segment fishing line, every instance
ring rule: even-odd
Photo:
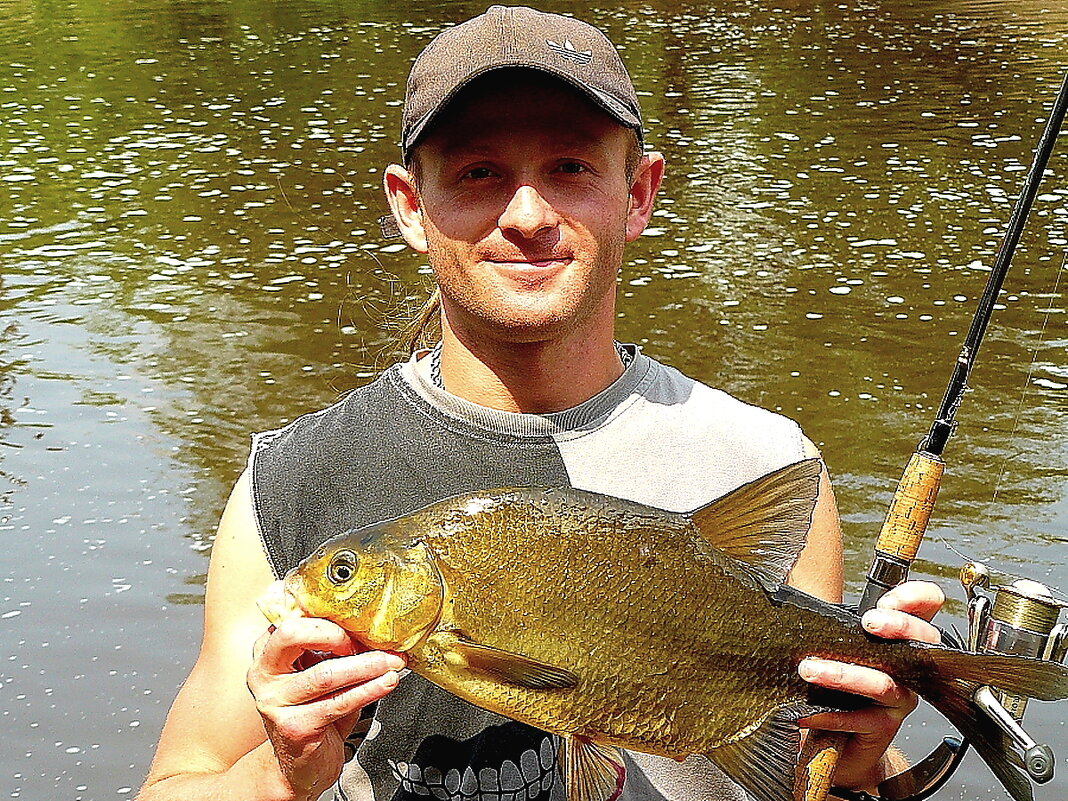
[[[1056,274],[1052,293],[1051,293],[1048,307],[1043,315],[1038,338],[1021,392],[1016,412],[1014,416],[1012,429],[1009,436],[1009,441],[1014,441],[1020,422],[1025,401],[1033,376],[1039,353],[1043,350],[1045,342],[1045,336],[1050,316],[1054,310],[1054,302],[1060,297],[1059,288],[1061,277],[1068,262],[1068,251],[1066,251],[1059,269]],[[1003,462],[994,487],[991,503],[996,502],[1008,464],[1014,457],[1009,456]]]

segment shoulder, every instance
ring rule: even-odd
[[[395,365],[386,370],[373,381],[349,392],[334,403],[324,408],[308,412],[278,428],[253,434],[253,456],[274,450],[296,447],[304,448],[309,441],[321,440],[325,445],[334,440],[343,432],[365,430],[367,426],[390,419],[392,408],[404,402],[402,394],[398,389],[399,366]]]
[[[673,367],[651,360],[654,366],[647,386],[642,392],[646,414],[672,422],[672,430],[689,439],[713,438],[724,451],[734,448],[750,448],[759,453],[768,453],[772,461],[783,460],[783,464],[805,457],[807,441],[799,425],[789,417],[745,401],[717,388],[712,387],[688,376]],[[772,464],[769,470],[783,465]]]
[[[805,439],[797,423],[784,416],[740,400],[727,393],[701,383],[668,366],[642,355],[634,367],[641,374],[626,398],[617,405],[603,425],[584,431],[581,436],[559,443],[572,485],[674,511],[690,511],[752,480],[806,457]]]

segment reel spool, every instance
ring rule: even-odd
[[[969,649],[978,652],[1009,654],[1063,663],[1068,647],[1068,625],[1060,622],[1060,610],[1068,607],[1068,601],[1055,590],[1037,581],[1021,579],[993,588],[993,600],[976,590],[990,588],[990,573],[981,563],[970,562],[961,570],[961,582],[969,598]],[[1024,696],[1011,695],[992,687],[981,687],[972,699],[1022,752],[1024,768],[1035,783],[1046,783],[1053,777],[1054,755],[1048,745],[1036,743],[1020,725],[1029,699]]]

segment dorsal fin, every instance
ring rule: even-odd
[[[691,518],[705,539],[718,550],[739,562],[739,566],[755,578],[769,591],[773,591],[784,582],[804,546],[817,498],[822,462],[816,458],[810,458],[787,466],[752,481],[690,514]]]

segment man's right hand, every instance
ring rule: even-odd
[[[315,799],[338,779],[344,762],[344,741],[354,728],[363,707],[382,698],[396,687],[405,662],[400,655],[378,651],[365,651],[344,629],[329,621],[317,618],[288,619],[262,636],[256,642],[247,680],[277,759],[283,782],[289,787],[293,797]]]
[[[238,480],[220,524],[208,569],[204,638],[198,659],[171,708],[154,760],[137,801],[212,801],[237,798],[249,801],[304,801],[317,799],[339,776],[344,760],[344,743],[364,706],[385,696],[397,683],[404,661],[398,655],[367,651],[335,624],[318,618],[297,618],[264,635],[267,622],[257,603],[276,578],[259,538],[247,472]]]

